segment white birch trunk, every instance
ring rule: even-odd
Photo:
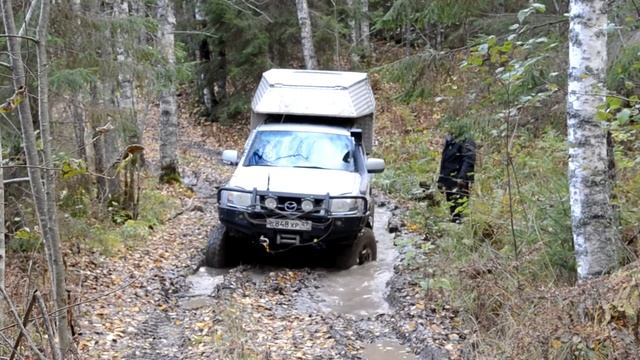
[[[361,10],[360,25],[361,41],[364,52],[367,56],[371,53],[370,36],[369,8],[369,0],[361,0]]]
[[[582,280],[601,275],[616,267],[619,255],[618,236],[611,204],[611,189],[608,168],[606,131],[596,117],[597,107],[604,103],[606,63],[607,53],[606,45],[607,39],[606,29],[607,17],[604,0],[571,0],[570,6],[569,62],[567,110],[569,156],[569,186],[574,246],[577,265],[578,278]]]
[[[66,307],[66,293],[64,289],[64,269],[57,234],[51,234],[56,227],[52,227],[47,207],[47,198],[40,169],[41,165],[37,152],[35,135],[31,113],[30,97],[26,95],[18,110],[31,187],[38,220],[45,244],[45,251],[52,283],[55,302],[58,308]],[[14,90],[24,89],[26,84],[24,64],[21,52],[21,41],[15,37],[8,37],[7,41],[12,67]],[[1,0],[1,4],[6,34],[16,34],[16,29],[11,0]],[[57,315],[59,344],[64,351],[68,345],[70,339],[67,325],[67,311],[59,311]],[[41,10],[46,19],[40,19],[47,23],[49,1],[44,0]]]
[[[318,67],[317,59],[313,42],[311,22],[307,1],[308,0],[296,0],[296,4],[298,20],[301,30],[301,37],[302,47],[305,64],[306,69],[317,69]]]
[[[166,80],[168,83],[164,84],[160,94],[160,167],[161,169],[160,180],[166,182],[170,182],[178,180],[179,176],[178,168],[177,145],[177,132],[178,128],[177,113],[177,107],[174,78],[175,68],[175,44],[173,30],[174,32],[176,20],[172,3],[168,0],[158,0],[157,14],[159,25],[159,32],[158,36],[160,49],[166,61]]]
[[[206,15],[204,11],[204,6],[202,2],[202,0],[197,0],[195,1],[194,12],[194,17],[196,21],[205,21],[206,19]]]
[[[44,163],[46,167],[53,167],[52,145],[53,141],[50,126],[50,115],[48,89],[49,84],[48,73],[47,39],[48,33],[50,6],[50,0],[41,0],[40,16],[37,29],[37,35],[38,43],[37,48],[38,70],[38,108]],[[56,175],[54,170],[45,170],[45,178],[44,185],[46,205],[51,246],[51,251],[53,267],[52,271],[55,279],[54,296],[57,308],[64,308],[67,304],[67,298],[64,263],[61,248],[59,232],[57,221],[56,194]],[[63,311],[58,314],[57,328],[60,351],[63,356],[69,348],[71,341],[71,334],[67,322],[67,312]]]
[[[354,48],[358,46],[360,36],[359,33],[360,28],[357,22],[357,18],[358,10],[354,5],[354,0],[347,0],[347,5],[349,9],[350,15],[348,19],[348,23],[352,48]]]
[[[81,0],[71,0],[71,8],[74,15],[79,15],[79,14],[81,10]]]
[[[140,136],[141,130],[139,126],[135,107],[133,74],[131,72],[133,63],[124,43],[125,39],[125,35],[120,32],[116,33],[116,60],[118,64],[118,92],[116,97],[117,105],[124,115],[124,120],[130,122],[136,130],[135,133],[128,133],[126,141],[129,143],[140,143]],[[117,1],[114,5],[114,18],[123,19],[129,16],[130,12],[129,1]]]
[[[5,225],[4,188],[4,176],[3,169],[0,165],[0,289],[4,289],[5,285],[6,248],[5,239]],[[3,164],[2,147],[1,141],[2,135],[0,132],[0,164]],[[0,314],[4,314],[4,306],[0,304]],[[4,321],[0,317],[0,325],[4,325]]]

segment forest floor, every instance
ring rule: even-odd
[[[210,269],[202,266],[208,233],[217,222],[215,191],[232,173],[233,167],[223,165],[219,159],[222,148],[240,149],[248,132],[245,125],[223,128],[217,124],[197,125],[192,115],[183,111],[180,117],[180,162],[183,185],[159,187],[165,194],[180,200],[183,209],[154,230],[152,236],[142,245],[108,256],[93,253],[91,257],[75,257],[66,265],[82,270],[82,300],[92,299],[78,309],[76,328],[80,358],[92,359],[240,359],[453,359],[465,357],[462,350],[471,335],[457,327],[460,323],[455,310],[444,304],[426,300],[423,290],[412,274],[418,270],[405,261],[406,247],[398,246],[405,237],[417,237],[399,225],[398,215],[403,210],[380,194],[378,223],[375,230],[379,243],[379,261],[344,271],[336,271],[322,267],[322,263],[297,261],[290,255],[224,270]],[[154,176],[153,168],[157,165],[157,107],[145,127],[145,156],[150,165],[149,176]],[[303,259],[313,258],[315,254],[302,254]]]

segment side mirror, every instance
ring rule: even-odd
[[[238,152],[235,150],[224,150],[222,154],[222,161],[225,163],[229,164],[234,165],[238,164]]]
[[[380,173],[384,171],[385,167],[385,163],[383,159],[375,158],[368,158],[366,162],[366,168],[368,173]]]

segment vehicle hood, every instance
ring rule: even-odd
[[[313,195],[323,195],[328,192],[331,196],[340,195],[358,194],[358,190],[360,186],[361,177],[358,173],[346,171],[302,168],[255,166],[248,167],[238,167],[227,186],[243,188],[247,190],[251,190],[255,187],[258,191],[263,191],[267,190],[267,183],[271,192],[294,193]]]

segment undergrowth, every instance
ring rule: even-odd
[[[640,301],[636,293],[613,286],[601,296],[612,303],[588,302],[594,296],[587,291],[574,293],[576,282],[568,190],[566,131],[564,113],[564,96],[555,90],[564,86],[565,51],[558,47],[547,52],[537,65],[523,69],[523,80],[508,87],[485,68],[448,68],[441,73],[425,75],[427,89],[420,89],[421,80],[405,83],[395,83],[398,71],[382,72],[377,100],[383,110],[376,120],[378,143],[375,155],[385,158],[388,168],[374,180],[377,186],[408,206],[404,219],[407,229],[425,236],[404,239],[398,244],[403,247],[405,266],[414,269],[415,282],[432,301],[450,303],[460,308],[467,326],[476,330],[467,352],[479,358],[611,358],[631,354],[639,345],[633,340],[622,346],[620,338],[634,332],[640,321],[636,316]],[[435,184],[439,170],[441,149],[448,122],[466,122],[478,143],[475,181],[463,224],[450,224],[447,204]],[[616,167],[615,203],[619,212],[621,235],[629,250],[623,264],[636,260],[640,218],[640,157],[638,123],[611,124],[615,147]],[[610,84],[620,90],[632,88],[629,80],[638,78],[637,61],[626,52],[612,66]],[[524,51],[508,54],[523,61]],[[637,278],[626,273],[626,268],[614,276]],[[461,54],[454,62],[462,63],[467,54]],[[509,136],[509,158],[504,144]],[[597,315],[582,317],[586,311]],[[439,71],[435,64],[430,70]]]
[[[164,222],[172,212],[177,211],[179,205],[177,201],[161,191],[160,186],[148,178],[142,186],[143,189],[140,196],[139,219],[128,219],[121,224],[113,223],[113,217],[106,210],[96,213],[91,213],[87,210],[92,200],[93,194],[79,187],[74,192],[63,192],[61,203],[62,216],[60,229],[61,233],[61,238],[65,241],[84,245],[108,255],[113,254],[122,248],[131,248],[141,245],[151,235],[153,230]]]

